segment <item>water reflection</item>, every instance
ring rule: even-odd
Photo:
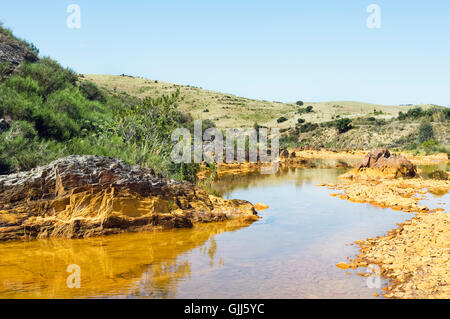
[[[224,231],[234,231],[250,225],[234,221],[220,223],[200,224],[193,229],[189,229],[133,234],[126,234],[79,240],[43,240],[28,242],[13,242],[0,244],[1,257],[0,262],[0,298],[40,298],[129,297],[172,298],[176,295],[178,282],[189,279],[191,275],[191,263],[184,253],[200,247],[198,253],[207,256],[211,267],[222,264],[224,260],[216,259],[217,246],[214,237]],[[70,274],[65,271],[70,264],[79,265],[81,270],[81,289],[69,289],[66,284],[66,279]]]
[[[224,176],[219,180],[214,183],[214,189],[218,191],[221,195],[229,198],[232,191],[239,189],[249,189],[256,186],[264,187],[265,186],[276,186],[282,185],[288,182],[295,182],[296,187],[301,187],[305,184],[309,185],[317,183],[335,183],[339,182],[338,176],[349,170],[344,168],[339,169],[331,168],[292,168],[284,167],[279,169],[276,174],[263,175],[256,172],[243,175],[228,175]]]

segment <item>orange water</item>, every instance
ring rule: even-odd
[[[367,279],[355,274],[364,270],[348,271],[337,268],[336,264],[357,253],[356,247],[350,245],[353,241],[371,236],[381,235],[413,215],[363,204],[352,203],[329,196],[332,191],[314,184],[337,182],[337,175],[343,172],[336,169],[287,169],[275,175],[254,175],[227,177],[216,183],[215,188],[225,196],[269,204],[270,208],[260,213],[263,218],[252,224],[240,224],[235,221],[197,225],[193,228],[147,233],[125,234],[78,240],[41,240],[29,242],[12,242],[0,243],[0,298],[317,298],[370,298],[375,293],[381,294],[380,288],[368,288]],[[78,265],[80,270],[80,288],[69,288],[67,282],[69,265]]]

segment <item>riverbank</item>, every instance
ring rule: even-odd
[[[411,179],[394,179],[372,180],[342,180],[345,182],[338,184],[320,184],[317,186],[325,186],[342,192],[331,194],[334,196],[344,200],[361,203],[367,203],[384,208],[390,208],[407,212],[430,212],[429,208],[423,205],[419,205],[419,201],[423,199],[423,195],[428,192],[436,194],[446,194],[450,188],[450,181],[415,178]]]
[[[424,205],[419,205],[419,201],[425,199],[425,195],[433,194],[438,197],[447,194],[450,189],[450,180],[424,179],[417,175],[413,178],[394,178],[391,170],[395,168],[400,171],[407,164],[404,159],[395,155],[391,157],[386,149],[382,152],[376,150],[366,157],[364,162],[350,172],[341,176],[342,183],[336,184],[321,184],[317,186],[325,186],[341,192],[330,194],[341,199],[361,203],[368,203],[375,206],[408,212],[418,212],[411,220],[400,224],[386,235],[354,242],[359,246],[360,254],[348,263],[341,263],[336,266],[344,269],[351,268],[366,267],[371,264],[378,265],[381,269],[381,276],[390,280],[390,285],[385,288],[386,292],[384,296],[390,298],[450,298],[450,274],[448,266],[450,260],[449,215],[443,208],[437,208],[431,209]],[[383,166],[379,163],[401,163],[402,166],[393,167]],[[415,167],[410,167],[411,171],[405,172],[405,176],[411,173],[415,174]],[[423,162],[422,158],[416,159]]]
[[[370,238],[356,242],[361,252],[350,264],[352,268],[365,267],[371,263],[381,267],[381,276],[390,280],[391,284],[385,288],[385,298],[435,298],[446,299],[450,298],[450,272],[448,266],[450,262],[450,242],[449,237],[450,217],[448,213],[440,212],[420,213],[407,222],[400,224],[398,228],[389,231],[387,235],[374,238]]]
[[[289,149],[281,152],[278,164],[280,167],[303,168],[307,167],[318,168],[350,168],[362,160],[368,155],[370,151],[362,150],[337,151],[321,150],[305,150]],[[255,163],[246,162],[242,163],[217,163],[217,177],[222,177],[228,175],[235,175],[246,174],[260,171],[264,168],[270,168],[271,163],[263,163],[259,162]],[[415,165],[437,165],[450,163],[447,154],[443,153],[427,155],[414,155],[404,152],[398,154],[403,156]],[[208,173],[208,169],[205,167],[198,173],[198,177],[202,179],[206,177]]]

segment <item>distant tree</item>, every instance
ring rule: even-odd
[[[307,106],[306,108],[306,112],[309,113],[313,112],[313,107],[311,106]]]
[[[406,115],[411,118],[417,118],[423,115],[423,109],[420,107],[414,107],[416,108],[409,109]]]
[[[347,118],[343,118],[336,121],[336,128],[337,128],[339,133],[344,133],[351,129],[352,128],[351,124],[351,120]]]
[[[302,101],[298,101],[297,100],[296,105],[301,106],[303,106],[304,102]]]
[[[418,139],[420,143],[433,139],[434,135],[433,127],[432,126],[430,122],[426,121],[425,121],[421,123],[419,127]]]

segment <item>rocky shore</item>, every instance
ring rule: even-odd
[[[128,165],[121,160],[95,156],[69,156],[33,170],[0,177],[0,240],[27,239],[54,237],[79,238],[117,233],[128,231],[139,231],[183,227],[192,227],[195,222],[208,222],[232,219],[257,220],[257,214],[250,202],[242,200],[226,200],[208,194],[201,189],[187,182],[179,182],[156,177],[153,170]]]
[[[433,213],[419,213],[412,219],[402,224],[397,228],[392,230],[385,236],[363,240],[355,242],[359,245],[361,254],[351,261],[349,268],[365,267],[370,264],[380,265],[381,270],[381,276],[391,280],[391,285],[385,288],[385,297],[392,298],[439,298],[446,299],[450,298],[450,271],[448,266],[450,262],[449,237],[450,217],[448,213],[440,212]]]
[[[319,186],[325,186],[342,191],[331,195],[347,200],[400,210],[407,212],[418,212],[412,219],[402,224],[385,235],[356,242],[360,249],[360,254],[353,260],[348,263],[341,263],[336,266],[344,269],[351,268],[366,267],[370,264],[375,264],[381,267],[381,276],[391,280],[391,284],[385,288],[386,292],[384,296],[390,298],[450,298],[450,271],[448,267],[450,259],[449,215],[442,209],[431,210],[425,206],[418,205],[418,201],[424,198],[424,194],[431,193],[442,195],[447,193],[450,189],[450,181],[446,180],[423,179],[416,174],[416,168],[414,164],[402,156],[393,156],[385,149],[379,149],[368,154],[364,160],[351,171],[343,176],[343,183],[336,185],[323,184]]]
[[[312,149],[301,150],[295,149],[286,149],[281,151],[278,163],[279,167],[300,168],[346,168],[351,167],[356,163],[362,161],[371,156],[379,156],[380,161],[375,169],[366,162],[366,167],[364,174],[359,174],[362,178],[373,177],[379,177],[386,178],[390,167],[398,167],[398,169],[404,169],[407,174],[414,176],[421,170],[417,169],[413,172],[412,167],[416,165],[431,165],[444,164],[449,161],[447,154],[435,154],[420,156],[412,155],[408,153],[401,153],[391,157],[388,149],[379,149],[380,154],[369,154],[372,152],[361,150],[336,151],[324,150],[310,150]],[[259,162],[255,163],[248,162],[240,163],[217,163],[217,176],[220,177],[228,175],[238,175],[259,172],[263,168],[270,168],[271,164]],[[405,176],[404,172],[397,172],[396,169],[391,172],[391,178],[396,178],[395,174],[401,176]],[[198,177],[202,179],[207,175],[207,167],[199,173]],[[351,171],[347,177],[351,179],[355,172]],[[382,171],[379,169],[383,167]]]

